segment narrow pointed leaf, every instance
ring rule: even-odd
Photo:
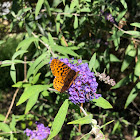
[[[79,17],[75,16],[74,25],[74,29],[78,28],[78,18]]]
[[[12,63],[10,71],[10,75],[14,83],[16,83],[16,71],[14,63],[13,65]]]
[[[88,124],[92,122],[92,119],[93,115],[91,114],[89,115],[74,121],[67,123],[68,124]]]
[[[135,67],[135,71],[134,72],[136,76],[140,76],[140,60],[138,61],[137,62]]]
[[[28,51],[22,50],[18,50],[20,51],[15,52],[13,56],[12,55],[12,60],[13,60],[18,56],[27,52]]]
[[[12,130],[10,128],[6,123],[0,122],[0,130],[2,130],[4,132],[10,132]]]
[[[42,6],[44,2],[44,0],[38,0],[35,11],[35,17],[37,17]]]
[[[31,109],[36,103],[38,99],[39,93],[35,93],[37,94],[33,94],[29,99],[26,106],[25,113],[25,114],[29,112]]]
[[[95,102],[95,105],[101,107],[105,109],[108,109],[113,108],[111,104],[106,100],[102,97],[97,98],[99,99],[94,99],[91,101]]]
[[[126,109],[129,104],[134,100],[139,93],[140,91],[140,82],[136,84],[136,85],[131,91],[126,101],[125,108]]]
[[[94,53],[89,62],[89,68],[91,71],[94,66],[96,61],[96,53]]]
[[[48,90],[46,89],[50,86],[46,85],[34,85],[32,86],[31,86],[27,88],[25,88],[25,89],[19,100],[17,104],[17,106],[21,104],[31,97],[32,96],[41,92],[45,90]]]
[[[56,136],[59,132],[60,131],[65,119],[67,113],[68,107],[69,106],[68,99],[66,99],[60,108],[56,116],[52,125],[50,134],[48,140],[49,140]]]
[[[137,23],[132,23],[129,25],[134,26],[135,26],[139,28],[140,28],[140,23],[135,22]]]

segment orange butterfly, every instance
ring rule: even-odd
[[[56,90],[62,93],[63,92],[68,89],[76,78],[79,72],[76,72],[73,70],[68,66],[64,63],[57,59],[53,59],[51,62],[50,66],[51,68],[52,73],[55,77],[53,81],[53,85]]]

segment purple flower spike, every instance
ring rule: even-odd
[[[113,16],[111,14],[107,13],[105,15],[105,19],[109,21],[114,24],[115,24],[115,20]]]
[[[34,139],[35,140],[42,140],[46,138],[47,138],[50,133],[50,128],[49,127],[45,127],[44,124],[37,123],[36,122],[37,126],[36,130],[31,130],[27,128],[24,132],[24,134],[25,132],[27,136],[30,136],[30,140]]]
[[[98,84],[96,81],[96,79],[93,72],[91,72],[89,68],[87,63],[82,64],[82,60],[78,60],[78,63],[76,64],[71,63],[67,60],[69,59],[61,59],[60,61],[64,62],[67,65],[73,70],[77,71],[75,72],[79,71],[79,74],[72,85],[70,87],[68,90],[70,97],[69,95],[69,100],[75,104],[83,103],[91,101],[92,99],[96,99],[102,96],[100,94],[96,94],[96,92]]]

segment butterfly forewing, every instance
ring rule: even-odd
[[[53,59],[50,66],[53,74],[55,76],[60,76],[64,77],[68,74],[71,69],[71,68],[64,63],[57,59]]]

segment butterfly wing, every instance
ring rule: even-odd
[[[64,85],[61,90],[61,92],[63,92],[68,89],[76,78],[79,72],[74,72],[76,71],[73,70],[69,71],[68,75],[65,77],[64,81]]]
[[[64,63],[57,59],[54,59],[52,60],[50,65],[51,69],[53,75],[58,77],[63,76],[61,77],[66,77],[69,72],[71,69],[71,68]]]
[[[53,81],[53,85],[56,90],[60,92],[61,92],[61,90],[64,86],[64,79],[61,77],[55,77]]]
[[[51,62],[50,66],[53,74],[55,77],[54,82],[53,80],[53,85],[55,89],[62,93],[63,92],[68,89],[77,76],[79,72],[76,72],[73,70],[68,66],[64,63],[57,59],[53,59]]]

